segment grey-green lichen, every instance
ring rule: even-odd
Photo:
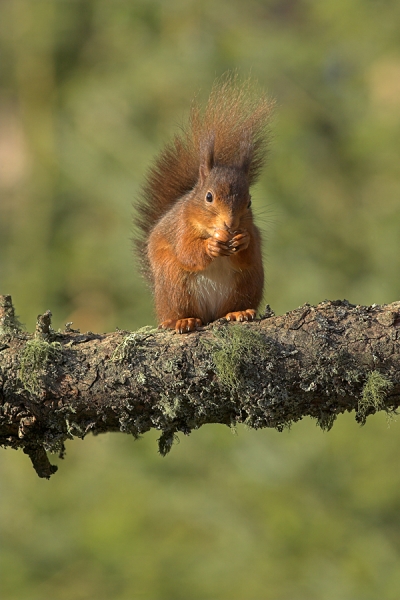
[[[358,403],[357,415],[357,419],[361,424],[365,424],[368,413],[374,413],[380,410],[385,410],[385,400],[389,391],[393,386],[393,382],[378,371],[375,370],[370,372],[364,385],[361,398]]]
[[[158,332],[158,329],[155,329],[150,326],[146,326],[134,332],[128,333],[116,347],[111,357],[112,362],[120,362],[130,360],[132,359],[138,346],[150,336]]]
[[[320,417],[317,420],[317,424],[320,428],[321,430],[326,432],[330,431],[333,426],[333,425],[337,418],[337,414],[333,413],[322,412]]]
[[[73,416],[77,411],[72,407],[68,407],[69,411],[65,418],[65,422],[68,436],[71,440],[74,436],[83,438],[86,432],[84,427],[78,424],[73,418]]]
[[[173,421],[176,417],[181,404],[181,400],[177,397],[171,398],[163,394],[162,394],[160,399],[158,405],[165,418],[170,421]]]
[[[244,325],[227,325],[214,330],[214,341],[211,345],[211,353],[218,377],[221,383],[232,391],[236,391],[245,385],[245,372],[249,366],[253,365],[256,357],[266,355],[268,351],[264,335]]]
[[[211,341],[204,342],[210,353],[220,387],[224,388],[229,397],[223,399],[225,403],[230,398],[232,405],[230,425],[234,427],[236,423],[243,422],[248,428],[257,429],[270,425],[280,431],[290,428],[293,419],[287,417],[280,409],[287,396],[284,379],[284,375],[280,370],[280,358],[294,355],[298,352],[290,348],[285,348],[275,341],[257,330],[251,325],[239,323],[233,324],[219,325],[213,329],[214,337]]]
[[[22,326],[18,318],[16,317],[14,308],[12,302],[12,298],[8,295],[0,296],[0,335],[14,335],[22,330]]]
[[[166,456],[170,451],[174,443],[179,443],[179,437],[175,434],[174,430],[164,430],[158,440],[158,444],[159,452],[162,456]]]
[[[364,377],[363,372],[358,368],[353,357],[346,350],[332,351],[328,353],[322,353],[317,350],[314,351],[310,350],[310,360],[300,371],[300,388],[305,392],[314,392],[318,390],[323,390],[320,401],[320,414],[316,417],[317,425],[324,431],[330,431],[337,418],[337,412],[328,398],[343,398],[349,396],[358,396],[360,383]]]
[[[57,341],[49,342],[39,338],[35,338],[27,342],[21,356],[20,364],[19,377],[25,389],[33,394],[38,393],[41,387],[41,381],[45,373],[46,367],[49,362],[59,357],[62,351],[62,345]]]

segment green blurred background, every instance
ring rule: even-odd
[[[259,224],[264,231],[267,281],[265,299],[279,313],[307,302],[344,298],[359,304],[385,303],[400,299],[400,3],[396,0],[167,0],[1,0],[0,11],[0,293],[11,293],[21,321],[32,331],[37,314],[51,308],[56,329],[71,320],[80,330],[109,331],[118,328],[134,329],[154,321],[150,295],[138,274],[131,253],[131,207],[150,160],[186,117],[194,93],[205,99],[215,77],[232,68],[246,77],[250,72],[277,102],[268,167],[253,194]],[[397,600],[400,596],[400,521],[399,424],[377,415],[361,429],[350,414],[339,418],[332,431],[325,435],[308,419],[284,433],[239,429],[237,437],[221,426],[206,426],[188,438],[183,436],[165,460],[157,454],[155,431],[138,441],[116,434],[71,441],[59,471],[50,481],[38,480],[25,455],[9,450],[0,452],[0,591],[3,600],[127,600],[139,598],[151,600]]]

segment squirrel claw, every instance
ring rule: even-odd
[[[163,322],[159,325],[159,328],[168,329],[175,329],[176,333],[181,333],[179,334],[195,331],[197,328],[202,326],[202,321],[198,318],[186,318],[182,319],[175,320],[171,319]]]
[[[256,315],[256,311],[252,309],[248,309],[244,311],[237,311],[228,313],[225,317],[228,321],[237,321],[241,322],[246,321],[253,321]]]
[[[199,327],[202,325],[202,321],[198,318],[184,318],[186,319],[181,319],[176,321],[175,327],[175,331],[182,334],[187,332],[194,331]]]
[[[176,321],[171,319],[161,322],[158,326],[158,329],[174,329]]]
[[[249,245],[250,241],[250,236],[247,230],[243,230],[238,233],[235,232],[236,235],[233,237],[229,243],[229,247],[232,252],[238,252],[247,249]]]
[[[210,258],[215,258],[221,256],[230,256],[231,251],[227,244],[211,237],[207,242],[206,251]]]

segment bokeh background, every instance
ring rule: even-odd
[[[12,294],[20,320],[32,331],[36,315],[51,308],[55,329],[69,321],[82,330],[133,329],[154,322],[150,294],[139,276],[131,253],[131,207],[152,157],[186,117],[194,93],[205,99],[215,77],[233,68],[245,77],[250,73],[277,102],[268,166],[252,197],[264,235],[267,281],[265,300],[279,313],[307,302],[344,298],[358,304],[385,303],[400,299],[400,9],[398,0],[91,0],[2,0],[0,7],[0,292]],[[3,600],[128,600],[139,598],[150,600],[397,600],[400,596],[400,520],[399,425],[378,414],[361,429],[350,415],[343,415],[330,433],[322,433],[310,419],[295,425],[290,432],[238,430],[238,436],[221,426],[208,426],[179,442],[166,459],[157,455],[155,431],[136,441],[119,433],[69,442],[58,473],[49,481],[38,480],[25,455],[9,450],[0,452],[0,587]]]

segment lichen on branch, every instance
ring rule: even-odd
[[[56,452],[64,456],[66,439],[111,431],[118,431],[139,437],[152,428],[160,431],[159,452],[167,455],[179,433],[187,434],[208,423],[220,423],[233,428],[241,422],[254,429],[271,427],[281,431],[306,416],[312,417],[322,429],[328,432],[341,412],[354,411],[358,421],[364,424],[367,417],[382,409],[391,414],[400,403],[400,302],[384,306],[355,306],[346,301],[324,302],[316,306],[305,305],[278,317],[269,308],[263,317],[251,323],[231,323],[221,320],[190,334],[182,335],[147,327],[135,332],[117,332],[106,334],[81,333],[70,328],[57,332],[52,329],[50,310],[39,316],[34,336],[23,331],[15,319],[11,298],[2,296],[0,302],[0,442],[3,447],[20,448],[29,455],[36,471],[42,477],[49,477],[55,470],[48,460],[46,452]]]

